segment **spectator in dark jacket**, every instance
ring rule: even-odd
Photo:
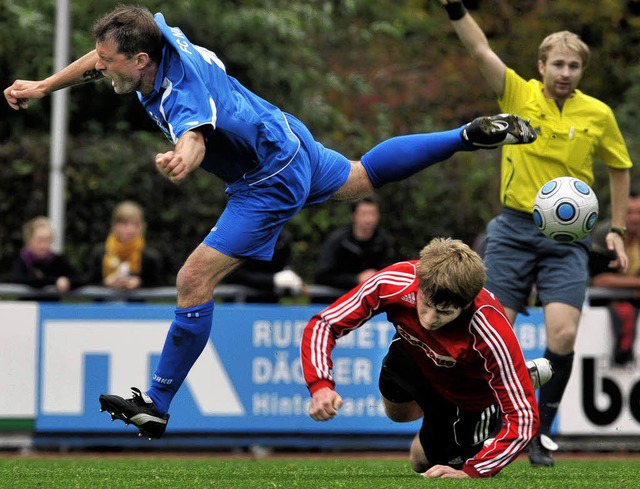
[[[23,227],[23,234],[24,246],[20,251],[19,257],[13,263],[11,280],[16,283],[24,284],[36,288],[41,288],[49,285],[54,286],[57,292],[62,294],[82,284],[81,277],[63,254],[59,254],[53,251],[53,229],[49,219],[44,216],[38,216],[26,222]]]
[[[391,243],[389,235],[379,226],[380,220],[380,208],[379,201],[374,195],[357,201],[352,204],[352,214],[351,223],[343,228],[335,231],[331,234],[325,244],[318,263],[314,280],[318,284],[325,285],[345,290],[351,289],[394,261],[390,253]]]

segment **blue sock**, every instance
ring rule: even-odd
[[[157,410],[164,415],[168,412],[170,403],[185,379],[189,371],[202,352],[208,340],[212,325],[212,319],[214,304],[213,300],[204,304],[188,308],[175,308],[175,318],[169,329],[157,368],[153,375],[151,386],[147,393],[154,403]]]
[[[449,158],[457,151],[472,151],[478,149],[463,141],[461,133],[465,125],[460,128],[441,132],[418,134],[395,137],[382,142],[373,148],[362,157],[361,161],[374,187],[378,188],[387,183],[402,180],[434,164]]]

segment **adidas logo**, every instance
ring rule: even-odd
[[[407,294],[402,296],[401,299],[402,300],[414,305],[416,304],[416,297],[414,292]]]

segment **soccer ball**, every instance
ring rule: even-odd
[[[573,177],[560,177],[551,180],[542,186],[538,192],[534,201],[533,218],[534,222],[543,234],[558,242],[567,243],[581,239],[592,231],[598,218],[599,208],[597,197],[592,189],[585,182]]]

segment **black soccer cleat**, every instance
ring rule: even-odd
[[[558,445],[549,437],[543,434],[537,434],[532,440],[528,448],[528,454],[531,465],[535,467],[552,467],[554,463],[552,452],[558,449]]]
[[[525,362],[531,378],[534,389],[537,389],[548,382],[553,376],[554,372],[551,364],[548,359],[542,357]]]
[[[477,118],[466,125],[462,132],[462,136],[465,142],[477,147],[489,149],[508,144],[528,144],[534,142],[537,137],[536,133],[528,121],[526,121],[516,115],[506,114],[500,114],[492,116],[486,116]]]
[[[159,438],[164,434],[169,417],[169,414],[163,415],[156,409],[150,397],[145,393],[141,392],[138,388],[132,387],[133,398],[125,399],[116,395],[102,394],[99,398],[100,406],[100,412],[106,411],[110,413],[112,420],[118,419],[123,421],[125,425],[134,424],[140,432],[140,436],[145,435],[150,439]]]

